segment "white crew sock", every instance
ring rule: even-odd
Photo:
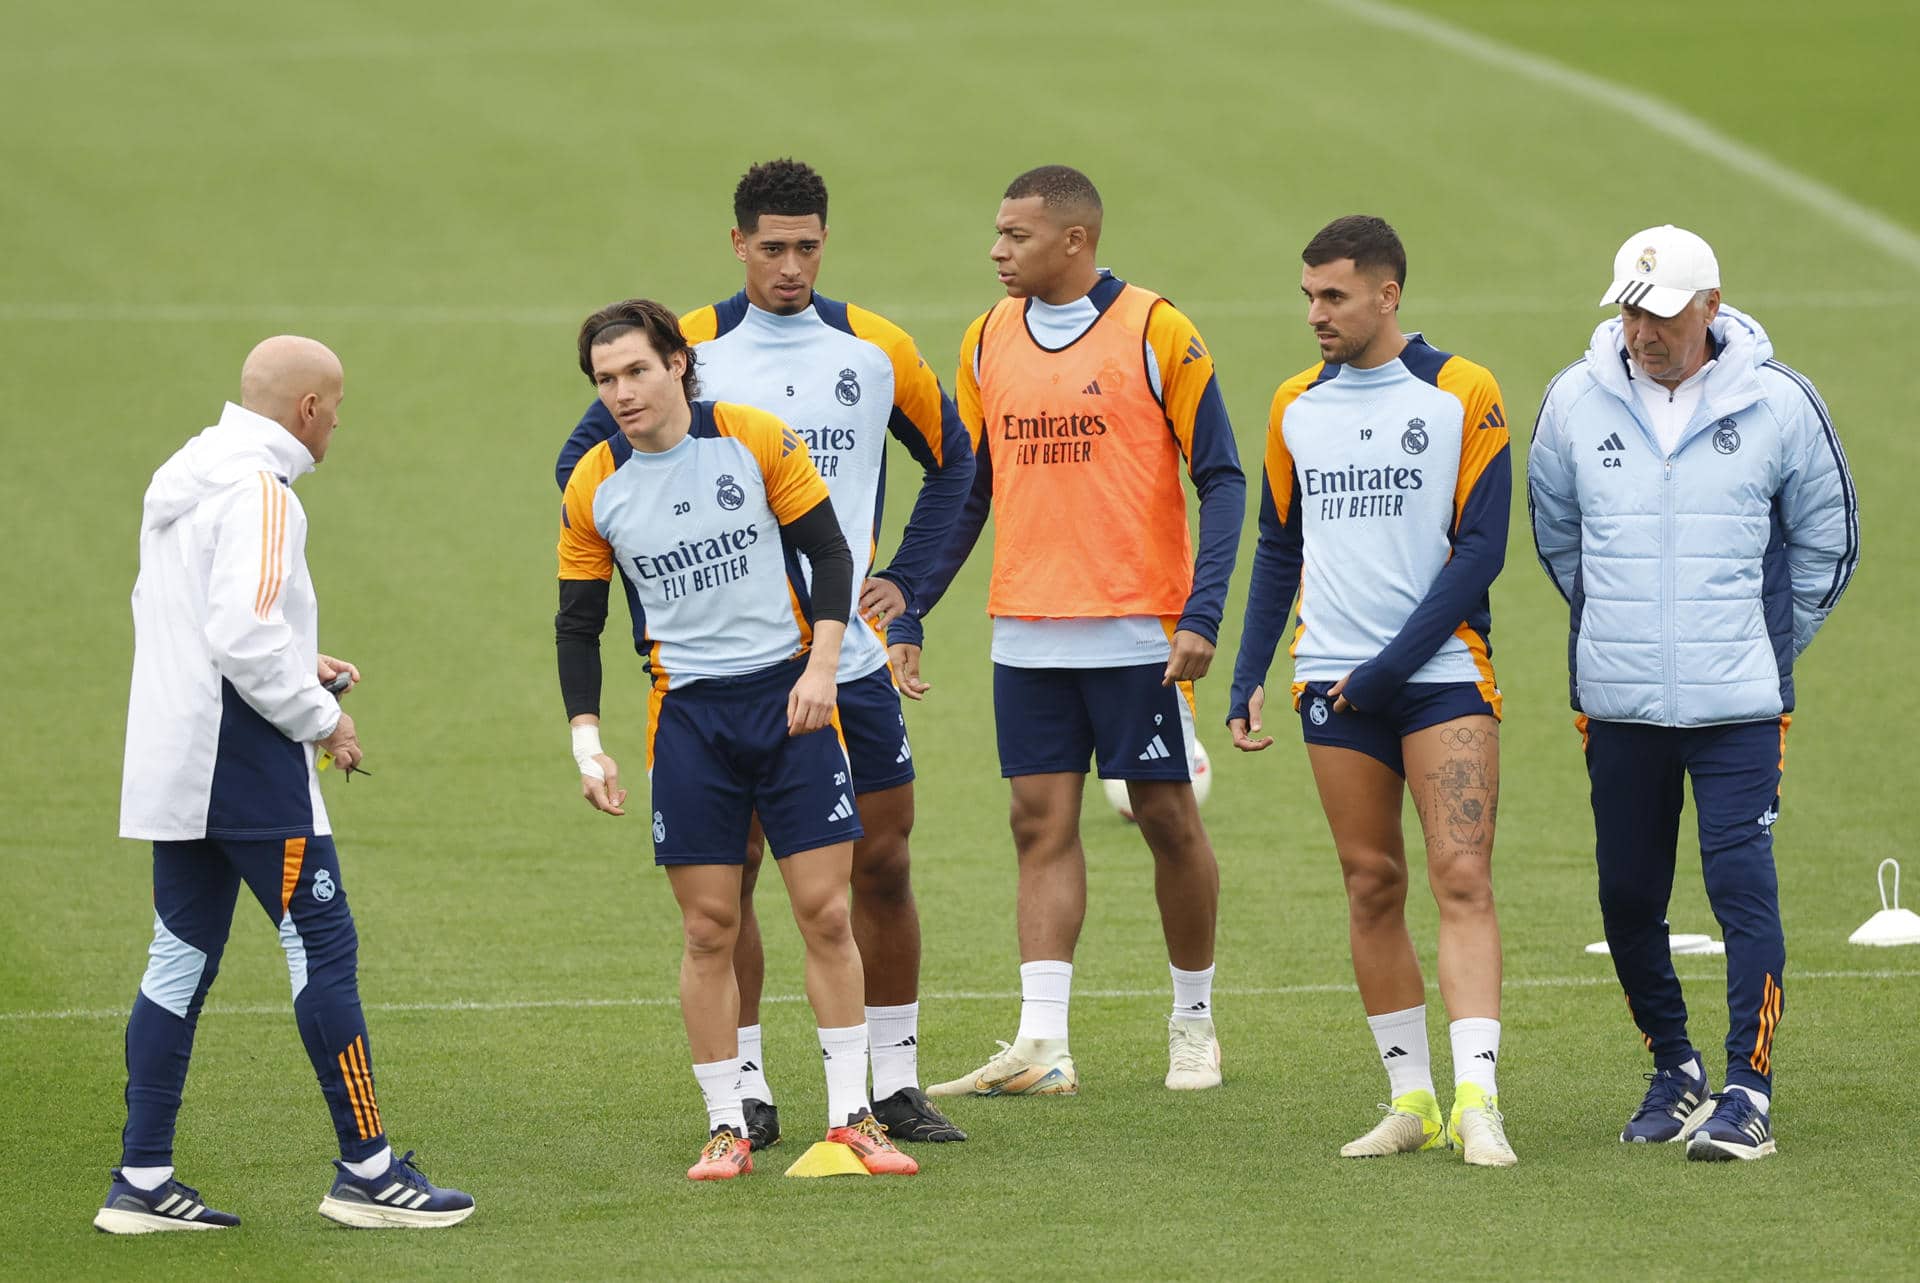
[[[1068,1036],[1068,1012],[1073,968],[1071,962],[1059,961],[1024,962],[1020,967],[1022,994],[1021,1018],[1017,1038],[1025,1040],[1050,1040],[1065,1043]]]
[[[364,1180],[371,1180],[384,1174],[392,1163],[392,1151],[390,1146],[384,1146],[380,1151],[366,1159],[356,1162],[341,1160],[344,1167],[357,1177]]]
[[[1389,1097],[1395,1100],[1413,1090],[1433,1090],[1428,1044],[1425,1008],[1423,1004],[1409,1009],[1367,1017],[1368,1022],[1390,1082]]]
[[[1696,1056],[1691,1058],[1686,1062],[1676,1068],[1691,1079],[1702,1079],[1703,1071],[1700,1059]]]
[[[1770,1113],[1770,1097],[1757,1089],[1737,1084],[1729,1085],[1729,1090],[1736,1090],[1745,1094],[1762,1114],[1766,1115]]]
[[[746,1136],[746,1127],[742,1102],[744,1096],[740,1057],[733,1057],[714,1062],[696,1063],[692,1067],[704,1099],[709,1121],[709,1132],[723,1125],[731,1127],[737,1136]]]
[[[871,1113],[871,1107],[866,1096],[868,1072],[868,1029],[864,1024],[839,1028],[819,1028],[817,1032],[822,1051],[826,1081],[829,1128],[844,1126],[851,1120]]]
[[[1211,990],[1216,968],[1211,965],[1201,971],[1185,971],[1170,964],[1173,989],[1172,1019],[1194,1021],[1210,1020],[1213,1014],[1211,1004]]]
[[[873,1100],[884,1100],[903,1089],[917,1086],[917,1028],[918,1006],[917,1002],[898,1006],[865,1007],[865,1014],[869,1037]]]
[[[1477,1085],[1489,1096],[1497,1095],[1496,1070],[1501,1030],[1500,1021],[1490,1018],[1466,1018],[1450,1022],[1450,1032],[1456,1083],[1471,1082]]]
[[[155,1167],[122,1167],[120,1171],[122,1179],[140,1189],[149,1191],[157,1189],[166,1184],[172,1177],[174,1169],[171,1165]]]
[[[765,1073],[762,1040],[762,1025],[756,1024],[737,1028],[738,1050],[743,1078],[743,1097],[759,1100],[770,1105],[775,1103]]]

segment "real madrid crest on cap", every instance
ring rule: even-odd
[[[1636,268],[1642,275],[1649,275],[1655,270],[1657,263],[1657,251],[1655,247],[1649,246],[1643,249],[1636,263]]]
[[[849,368],[839,371],[839,380],[835,389],[836,398],[844,405],[853,406],[859,402],[861,393],[856,370]]]

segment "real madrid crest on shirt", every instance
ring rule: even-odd
[[[1406,429],[1401,439],[1402,446],[1406,453],[1413,455],[1421,454],[1427,449],[1429,442],[1425,420],[1416,417],[1408,421]]]
[[[739,509],[745,503],[745,492],[731,474],[721,474],[716,479],[717,490],[716,499],[721,507],[730,511]]]
[[[1737,452],[1741,445],[1741,437],[1733,418],[1727,417],[1718,421],[1713,438],[1714,449],[1724,455],[1731,455]]]
[[[851,368],[844,368],[839,373],[839,380],[835,388],[835,394],[840,403],[850,407],[859,403],[861,392],[857,371]]]

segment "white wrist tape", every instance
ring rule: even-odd
[[[605,780],[605,770],[595,758],[604,752],[601,742],[598,726],[593,724],[571,726],[572,749],[574,758],[582,776],[598,780]]]

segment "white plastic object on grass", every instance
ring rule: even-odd
[[[1209,756],[1203,745],[1195,738],[1191,740],[1190,767],[1196,804],[1204,804],[1210,794],[1212,782],[1212,770]],[[1130,823],[1134,821],[1125,780],[1101,780],[1104,795],[1109,804],[1122,819]]]
[[[1689,933],[1675,933],[1669,935],[1668,940],[1670,955],[1696,955],[1711,956],[1725,954],[1724,943],[1705,934]],[[1585,946],[1585,953],[1597,955],[1607,955],[1611,952],[1606,941],[1602,940]]]
[[[1882,860],[1876,871],[1876,887],[1880,893],[1882,907],[1849,937],[1850,942],[1858,945],[1887,946],[1920,944],[1920,915],[1909,909],[1898,907],[1900,870],[1898,861],[1892,857]],[[1885,878],[1889,865],[1892,870],[1892,888],[1889,896]]]

